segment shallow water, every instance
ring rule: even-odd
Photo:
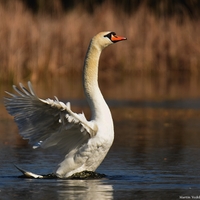
[[[0,105],[1,116],[0,119],[0,186],[0,199],[171,199],[196,198],[200,196],[200,131],[200,109],[199,91],[186,92],[184,97],[184,88],[188,89],[185,82],[175,86],[177,93],[175,97],[172,94],[173,89],[168,89],[157,97],[148,96],[145,92],[140,94],[136,94],[137,98],[135,100],[134,94],[130,92],[125,95],[118,95],[123,91],[120,87],[112,94],[113,98],[109,98],[110,93],[105,88],[112,89],[112,83],[101,89],[105,92],[108,99],[108,103],[111,109],[115,123],[115,141],[105,160],[98,169],[97,172],[106,174],[108,177],[97,180],[52,180],[27,179],[17,178],[20,173],[14,166],[15,164],[23,168],[37,173],[44,174],[51,173],[58,161],[58,157],[52,152],[38,150],[34,150],[24,141],[20,137],[16,126],[12,119],[6,112],[2,101]],[[82,98],[82,94],[73,93],[73,103],[77,111],[83,109],[88,115],[89,112],[86,103]],[[128,82],[125,87],[127,88],[133,82]],[[136,88],[131,88],[135,91],[140,90]],[[66,99],[68,98],[61,95],[61,98]],[[170,99],[165,97],[170,95]],[[48,91],[45,91],[45,96]]]

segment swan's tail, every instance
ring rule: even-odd
[[[73,176],[68,177],[68,179],[76,179],[80,180],[89,179],[99,179],[104,178],[107,176],[104,174],[102,174],[91,171],[86,171],[88,170],[80,172],[79,172],[72,175]],[[26,178],[39,179],[53,179],[60,178],[54,174],[55,173],[44,175],[39,175],[25,170],[15,165],[15,166],[23,175],[18,177],[22,178]]]
[[[53,178],[57,178],[57,176],[55,174],[41,175],[36,174],[25,170],[15,165],[15,166],[23,175],[19,177],[23,178],[27,178],[42,179]]]

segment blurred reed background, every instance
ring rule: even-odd
[[[82,1],[74,0],[69,1],[65,0],[53,0],[49,1],[41,0],[0,0],[0,82],[15,82],[23,80],[29,80],[36,81],[46,76],[51,77],[59,77],[63,75],[74,73],[81,73],[86,50],[91,37],[100,31],[107,30],[115,31],[119,34],[127,37],[128,41],[115,47],[106,49],[107,53],[103,53],[101,60],[101,73],[108,77],[111,74],[141,74],[150,75],[183,74],[199,75],[200,57],[200,1],[196,0],[162,0],[158,1],[150,0],[125,0],[121,1],[117,0],[86,0]]]

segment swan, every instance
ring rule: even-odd
[[[115,32],[107,31],[105,32],[101,32],[92,38],[87,51],[84,63],[83,76],[83,86],[85,95],[91,111],[91,119],[89,122],[83,113],[77,114],[72,111],[69,102],[65,104],[55,97],[55,100],[49,99],[44,100],[39,98],[35,93],[30,82],[28,82],[28,90],[20,83],[19,88],[13,85],[13,87],[17,94],[6,92],[9,96],[5,98],[5,106],[9,114],[13,115],[19,129],[19,133],[24,139],[28,139],[34,149],[40,147],[45,149],[50,148],[57,150],[65,155],[63,161],[59,164],[54,173],[57,178],[68,178],[74,174],[86,171],[94,172],[104,159],[112,144],[114,139],[114,132],[113,121],[110,110],[103,97],[98,84],[98,69],[100,54],[104,48],[114,43],[128,39],[125,37],[117,36]],[[25,176],[36,178],[44,178],[44,175],[39,175],[29,172],[17,167]]]

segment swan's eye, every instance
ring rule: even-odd
[[[115,38],[116,33],[115,32],[111,32],[103,36],[106,37],[108,37],[112,42],[112,36],[114,36]]]

